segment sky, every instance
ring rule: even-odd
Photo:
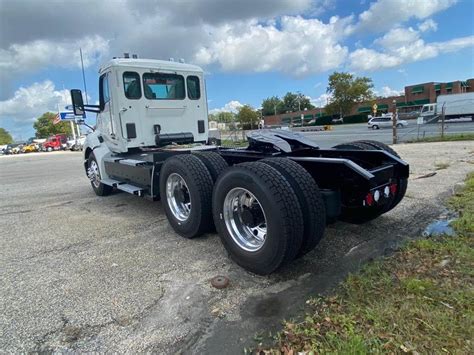
[[[258,108],[264,98],[276,95],[282,97],[287,91],[300,92],[310,97],[316,106],[326,101],[327,77],[334,71],[344,71],[373,78],[375,93],[380,96],[396,95],[407,85],[433,81],[446,82],[474,78],[474,0],[104,0],[100,1],[88,0],[0,0],[0,126],[6,129],[19,141],[34,136],[33,121],[43,113],[62,107],[69,101],[69,88],[83,88],[79,48],[82,48],[89,102],[94,104],[98,99],[98,70],[101,64],[126,52],[138,54],[142,58],[165,59],[172,58],[201,66],[206,72],[207,95],[210,112],[234,111],[244,103]],[[95,117],[88,113],[88,122],[94,124]]]

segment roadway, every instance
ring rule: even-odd
[[[392,128],[385,128],[377,130],[372,130],[367,128],[367,124],[361,123],[362,124],[333,125],[333,131],[304,132],[300,132],[310,139],[316,141],[321,148],[329,148],[337,144],[363,139],[380,141],[387,144],[392,144]],[[441,129],[441,124],[428,124],[420,125],[419,131],[415,120],[410,120],[407,127],[398,130],[399,142],[404,142],[408,140],[412,140],[418,138],[440,135]],[[445,134],[474,133],[474,122],[465,120],[459,120],[455,121],[448,121],[445,125]]]

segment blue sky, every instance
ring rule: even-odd
[[[37,1],[0,0],[1,15],[0,62],[0,127],[6,128],[18,139],[26,139],[34,134],[31,122],[45,111],[52,110],[66,99],[68,88],[83,88],[79,60],[79,46],[84,51],[88,92],[92,102],[97,101],[97,72],[100,64],[125,52],[137,52],[140,56],[159,59],[184,58],[187,62],[201,65],[207,72],[207,86],[210,111],[234,109],[241,103],[259,107],[263,98],[275,95],[282,96],[289,91],[299,91],[312,98],[316,104],[324,100],[328,75],[334,71],[346,71],[373,78],[376,93],[383,95],[394,94],[406,85],[425,82],[462,80],[474,77],[474,1],[468,0],[386,0],[370,1],[320,0],[228,1],[224,0],[178,1],[173,2],[158,0],[139,2],[132,0],[122,2],[104,1],[92,7],[89,0],[59,4],[46,0],[39,6]],[[65,14],[75,12],[77,16],[64,19]],[[112,14],[116,21],[109,21]]]

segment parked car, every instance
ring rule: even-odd
[[[401,119],[417,119],[420,115],[420,110],[413,110],[415,111],[403,112],[399,112],[398,114],[398,118]]]
[[[39,145],[36,143],[31,143],[22,147],[21,152],[26,153],[35,152],[39,151]]]
[[[16,154],[20,153],[20,152],[22,145],[15,143],[17,144],[8,144],[4,151],[4,154],[8,155],[12,154]]]
[[[67,143],[67,149],[71,150],[72,151],[81,151],[83,147],[86,138],[85,136],[81,136],[81,137],[74,139],[68,140]]]
[[[374,129],[374,130],[382,128],[391,128],[393,125],[393,121],[391,116],[387,115],[387,116],[378,117],[374,117],[369,120],[368,123],[368,128],[370,129]],[[397,128],[403,128],[407,126],[408,126],[408,122],[404,120],[397,120],[397,125],[396,123]]]

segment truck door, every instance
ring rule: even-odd
[[[97,124],[100,130],[103,134],[103,138],[109,146],[111,150],[116,150],[112,147],[117,145],[117,128],[114,123],[113,116],[113,112],[110,91],[110,72],[102,74],[99,80],[99,99],[100,111],[97,116]]]

